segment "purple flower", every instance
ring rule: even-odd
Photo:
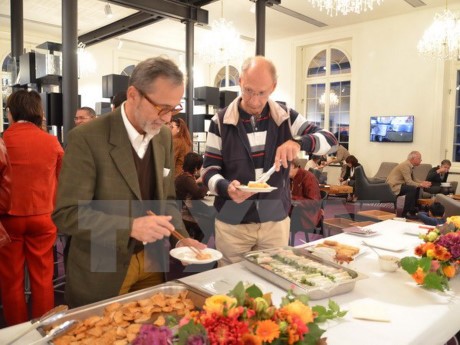
[[[205,337],[202,335],[192,335],[187,338],[186,345],[204,345],[208,344],[206,341]]]
[[[169,328],[162,326],[163,327],[158,327],[154,325],[142,325],[139,334],[133,342],[132,345],[167,345],[172,344],[172,339],[173,337],[172,332]]]
[[[448,233],[445,235],[441,236],[437,242],[437,244],[442,246],[446,248],[451,254],[453,259],[458,259],[460,256],[460,236],[456,233]]]

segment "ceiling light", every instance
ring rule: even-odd
[[[112,18],[113,16],[113,15],[110,4],[107,2],[104,8],[104,12],[106,17],[108,18]]]
[[[420,54],[427,57],[450,60],[451,59],[455,59],[459,56],[460,40],[460,27],[458,15],[450,11],[446,8],[442,13],[436,13],[432,24],[424,33],[422,38],[417,45],[417,49]]]
[[[334,91],[330,91],[329,94],[329,105],[331,108],[337,106],[339,103],[339,98],[335,92]],[[326,92],[324,92],[320,97],[318,101],[318,102],[321,106],[325,106],[326,102]]]
[[[117,49],[119,50],[123,47],[123,43],[125,43],[120,39],[118,39]]]
[[[199,55],[205,62],[213,64],[216,63],[228,63],[233,60],[241,60],[244,55],[244,46],[241,40],[238,32],[231,21],[224,20],[223,9],[223,0],[221,2],[221,18],[212,22],[211,26],[211,30],[199,49]]]
[[[327,14],[331,16],[341,14],[346,15],[349,13],[354,13],[359,14],[362,12],[373,10],[374,3],[379,6],[384,0],[309,0],[314,7],[319,7],[320,11],[326,10]]]

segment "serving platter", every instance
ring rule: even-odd
[[[365,276],[355,271],[316,256],[308,252],[305,248],[283,247],[271,249],[249,252],[243,256],[243,264],[251,271],[259,275],[268,281],[284,289],[290,289],[296,294],[306,294],[313,300],[328,298],[332,296],[346,293],[350,291],[354,288],[356,281],[365,278]]]

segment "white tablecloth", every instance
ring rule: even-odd
[[[460,329],[460,297],[450,297],[447,295],[426,290],[417,286],[409,275],[401,269],[393,273],[380,272],[376,254],[366,247],[365,252],[347,267],[366,274],[369,278],[358,281],[353,291],[346,294],[332,297],[346,311],[353,303],[360,300],[377,302],[385,307],[390,317],[391,322],[377,322],[354,319],[351,313],[347,314],[343,320],[331,322],[325,325],[328,345],[442,345]],[[239,281],[256,283],[266,292],[272,292],[274,304],[279,305],[281,298],[286,292],[264,279],[247,270],[242,263],[232,265],[180,279],[185,283],[208,291],[213,294],[226,293]],[[369,226],[380,233],[371,239],[393,240],[406,246],[406,250],[397,253],[376,249],[383,254],[389,254],[401,257],[413,254],[413,249],[420,241],[416,236],[403,234],[407,230],[417,230],[419,225],[415,223],[408,223],[389,220]],[[4,344],[22,329],[30,324],[26,323],[0,330],[0,344]],[[353,245],[360,245],[363,237],[344,234],[333,236],[334,240]],[[28,344],[40,338],[39,332],[34,331],[15,344]],[[460,291],[460,278],[456,277],[450,284],[453,295],[458,296]],[[328,300],[311,301],[311,305],[326,305]]]
[[[460,297],[449,297],[448,295],[426,290],[416,285],[408,273],[401,269],[393,273],[389,273],[380,271],[376,254],[364,246],[365,252],[347,267],[365,274],[369,278],[358,281],[353,291],[346,294],[332,297],[346,311],[352,303],[361,300],[375,302],[384,306],[390,317],[391,322],[377,322],[354,319],[349,312],[343,320],[330,322],[327,327],[328,345],[410,345],[442,345],[460,330]],[[242,263],[239,263],[214,270],[205,272],[181,279],[184,283],[205,289],[212,293],[225,293],[239,281],[255,282],[262,287],[264,291],[272,291],[274,303],[278,304],[285,291],[247,270]],[[374,240],[381,239],[385,241],[392,240],[405,246],[406,250],[399,252],[393,252],[377,249],[381,253],[402,257],[413,254],[413,250],[420,241],[416,236],[404,234],[406,230],[417,230],[419,224],[389,220],[369,226],[379,232],[378,236],[368,238]],[[360,245],[364,238],[346,234],[333,236],[334,240],[353,245]],[[460,293],[460,278],[458,277],[449,282],[455,296]],[[326,305],[328,300],[310,301],[311,305],[319,304]]]

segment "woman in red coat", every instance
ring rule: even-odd
[[[21,90],[11,94],[7,101],[7,113],[10,124],[3,137],[7,148],[11,164],[12,201],[10,210],[7,215],[1,215],[0,220],[5,227],[11,239],[11,243],[0,248],[0,286],[5,320],[9,326],[29,320],[24,293],[24,266],[27,265],[30,277],[32,310],[32,318],[39,317],[54,306],[53,271],[53,248],[56,238],[57,230],[51,219],[51,213],[54,207],[55,192],[63,154],[63,150],[57,139],[41,129],[43,114],[40,95],[34,91]]]

